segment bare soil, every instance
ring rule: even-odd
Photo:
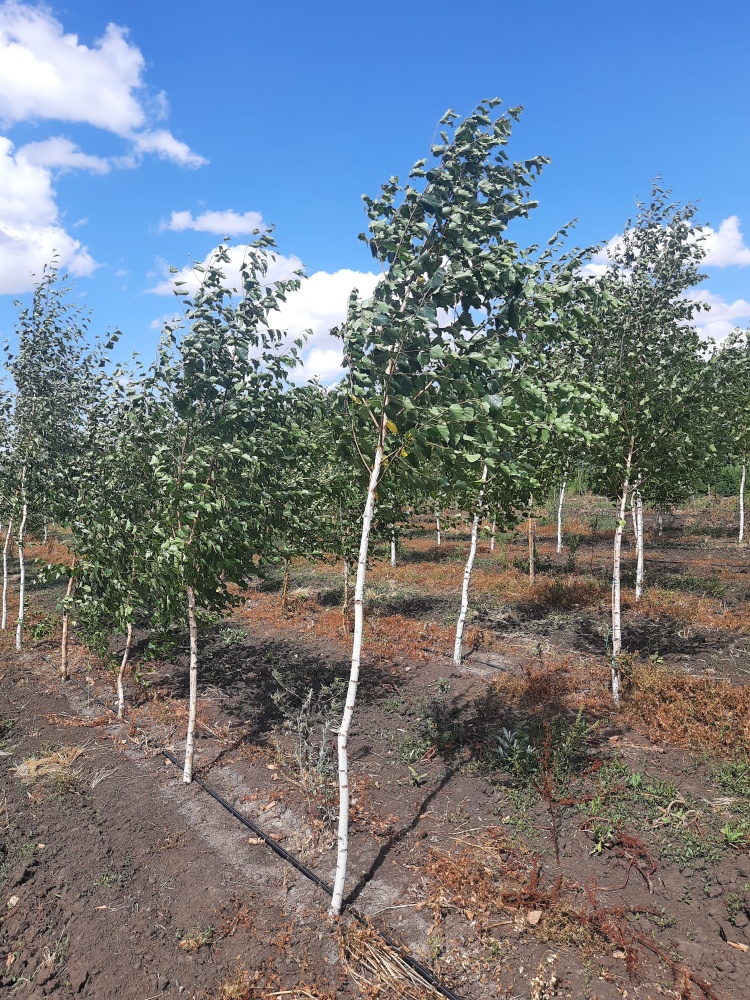
[[[533,590],[524,575],[525,540],[520,533],[501,536],[493,554],[484,538],[473,586],[465,665],[453,671],[449,655],[467,542],[460,523],[439,549],[425,526],[404,538],[398,568],[374,563],[368,594],[367,650],[351,745],[353,798],[348,901],[372,921],[364,931],[351,916],[335,922],[326,915],[327,897],[195,785],[188,786],[159,748],[182,755],[186,714],[186,638],[178,633],[156,659],[143,629],[128,692],[130,718],[122,724],[94,698],[115,705],[111,666],[80,644],[74,648],[74,682],[57,680],[56,633],[44,634],[57,594],[38,586],[30,615],[33,636],[20,656],[5,646],[0,667],[0,987],[21,997],[149,998],[178,996],[230,1000],[275,996],[436,996],[407,979],[377,928],[405,947],[462,998],[750,998],[750,556],[734,539],[730,504],[679,512],[659,537],[654,516],[648,520],[647,591],[638,606],[626,590],[626,697],[621,713],[613,713],[607,688],[609,513],[581,501],[567,513],[567,548],[557,556],[551,525],[539,529],[539,570]],[[280,607],[280,580],[258,581],[226,621],[203,623],[197,768],[200,777],[325,881],[332,882],[335,857],[332,704],[349,669],[336,566],[295,564],[288,606]],[[32,777],[27,764],[73,748],[82,751],[62,774]]]

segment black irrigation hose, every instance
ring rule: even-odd
[[[217,792],[195,775],[192,780],[204,791],[241,823],[257,836],[283,860],[287,862],[330,897],[333,897],[333,889],[300,860],[295,857],[265,832],[244,816]],[[425,981],[429,985],[449,1000],[460,1000],[459,996],[443,983],[427,968],[422,965],[398,943],[393,941],[386,933],[378,929],[378,933],[389,947],[398,953],[403,962]],[[119,722],[124,722],[112,707],[92,693],[89,689],[74,678],[67,679],[86,693],[86,696],[117,716]],[[177,768],[183,767],[179,760],[163,746],[155,742],[154,747]],[[344,908],[362,925],[367,925],[367,919],[353,906],[345,903]]]

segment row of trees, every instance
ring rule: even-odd
[[[602,276],[586,275],[588,254],[567,249],[564,229],[543,248],[521,246],[510,238],[535,206],[530,190],[546,159],[512,162],[506,151],[518,109],[501,113],[491,100],[462,121],[450,111],[428,159],[416,163],[405,185],[391,177],[376,198],[366,198],[368,244],[383,273],[370,299],[352,293],[346,321],[339,330],[346,375],[337,387],[292,384],[301,345],[274,327],[274,315],[303,275],[272,283],[265,278],[275,248],[270,234],[259,232],[248,246],[237,290],[226,284],[227,247],[219,247],[191,296],[180,286],[183,320],[166,326],[154,365],[113,365],[108,361],[115,339],[88,341],[85,318],[72,306],[52,267],[38,283],[31,308],[20,312],[16,353],[8,355],[2,464],[6,606],[8,549],[14,537],[21,567],[17,646],[22,646],[25,533],[53,521],[70,529],[72,556],[64,605],[62,675],[67,676],[67,632],[72,604],[79,619],[126,636],[117,687],[121,714],[134,625],[141,619],[163,628],[178,620],[187,626],[190,650],[190,695],[184,778],[191,781],[199,670],[199,615],[229,607],[254,575],[280,561],[324,555],[342,560],[345,614],[354,569],[352,656],[346,703],[337,738],[340,802],[333,912],[342,908],[348,846],[348,737],[354,713],[362,654],[365,585],[372,532],[395,539],[395,526],[406,506],[436,513],[450,505],[469,514],[473,527],[456,633],[454,660],[459,665],[479,522],[489,511],[494,524],[528,515],[532,572],[534,499],[560,488],[560,512],[568,475],[584,454],[591,483],[618,505],[613,545],[612,691],[618,703],[621,641],[620,547],[628,504],[634,505],[642,554],[642,502],[674,502],[713,461],[737,462],[745,471],[750,445],[750,344],[739,332],[714,352],[699,342],[692,321],[697,308],[687,294],[698,282],[702,249],[692,207],[674,205],[658,186],[625,231]]]

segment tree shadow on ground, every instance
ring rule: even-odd
[[[242,630],[223,627],[202,638],[199,661],[199,693],[213,687],[222,694],[222,710],[242,725],[247,742],[266,743],[270,733],[284,718],[273,696],[283,689],[293,701],[298,700],[301,706],[310,691],[317,695],[334,685],[345,686],[349,676],[350,664],[348,657],[337,655],[328,643],[315,641],[312,648],[306,643],[278,637],[271,639],[248,636]],[[172,657],[173,671],[153,684],[154,689],[172,697],[187,699],[189,692],[189,664],[187,652],[184,648]],[[377,664],[370,664],[360,683],[357,702],[365,706],[377,696],[387,676]],[[227,634],[235,631],[242,639],[227,642]]]

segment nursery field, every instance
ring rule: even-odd
[[[459,518],[444,523],[440,546],[428,517],[402,525],[395,568],[385,545],[376,546],[368,578],[361,685],[350,736],[351,831],[345,911],[337,920],[326,915],[336,859],[336,741],[351,655],[351,624],[342,613],[341,563],[298,561],[251,581],[228,615],[200,619],[201,659],[194,783],[182,782],[189,677],[187,631],[154,636],[142,621],[136,630],[124,721],[116,719],[115,673],[125,640],[117,635],[105,649],[74,627],[68,683],[59,679],[59,587],[42,579],[31,585],[26,648],[16,654],[9,631],[0,638],[0,986],[9,996],[141,1000],[170,997],[228,1000],[349,997],[569,998],[749,998],[750,982],[750,550],[737,542],[736,500],[702,499],[662,518],[645,511],[645,591],[635,604],[635,545],[629,519],[623,545],[623,642],[621,708],[611,707],[609,637],[614,507],[591,496],[572,496],[566,506],[563,551],[557,554],[555,510],[538,519],[536,580],[529,584],[526,526],[479,539],[461,669],[451,661],[470,526]],[[26,547],[36,565],[59,561],[64,538]],[[324,884],[322,888],[276,853],[238,815],[268,835]],[[404,956],[428,968],[447,992],[421,978]],[[237,814],[233,815],[203,788],[213,789]]]

